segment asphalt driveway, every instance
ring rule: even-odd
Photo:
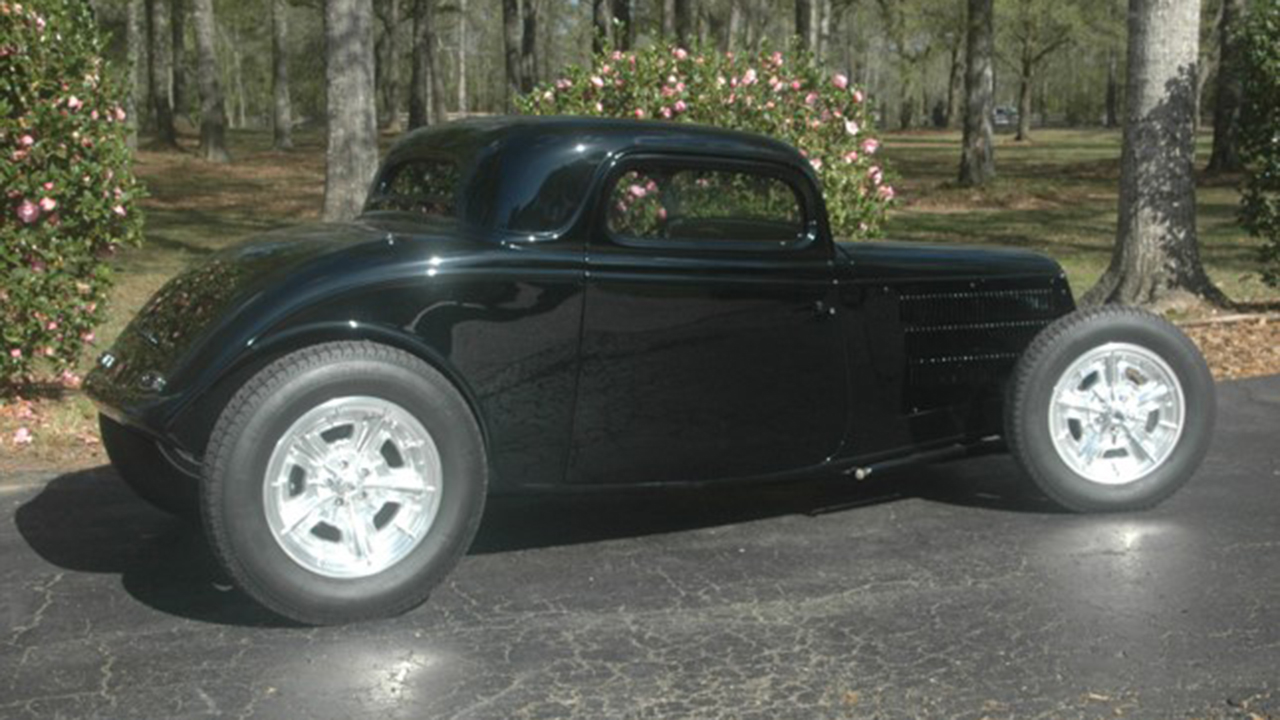
[[[1220,385],[1220,426],[1209,460],[1189,486],[1154,512],[1101,516],[1064,515],[1032,492],[1010,458],[997,455],[889,474],[870,480],[695,491],[638,492],[494,500],[473,551],[427,605],[399,619],[340,628],[296,628],[260,610],[225,582],[195,530],[134,500],[109,469],[0,478],[0,717],[149,718],[259,717],[494,718],[729,718],[1280,717],[1280,376]]]

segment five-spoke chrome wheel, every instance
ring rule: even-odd
[[[432,436],[417,418],[393,401],[365,396],[339,397],[316,406],[293,422],[276,444],[267,466],[263,490],[264,508],[271,533],[290,558],[310,571],[329,578],[357,578],[377,574],[403,560],[429,532],[439,507],[443,488],[440,456]]]
[[[1176,375],[1164,360],[1150,350],[1133,344],[1112,342],[1105,344],[1083,354],[1069,366],[1055,385],[1049,409],[1050,431],[1054,447],[1063,461],[1078,474],[1090,481],[1108,485],[1131,483],[1149,474],[1166,461],[1176,446],[1183,430],[1185,411],[1184,393]]]

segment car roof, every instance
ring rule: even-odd
[[[594,155],[610,156],[627,150],[688,151],[731,157],[746,157],[803,166],[803,158],[790,144],[757,134],[683,122],[562,116],[486,116],[466,119],[413,130],[397,141],[388,154],[388,161],[428,155],[474,156],[485,151],[499,151],[506,146],[517,145],[527,150],[530,145],[544,148],[550,155],[559,155],[566,146],[589,145]]]

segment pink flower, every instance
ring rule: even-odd
[[[809,161],[812,166],[813,166],[814,170],[821,170],[823,163],[819,158],[811,158]]]
[[[688,56],[688,52],[683,48],[677,47],[672,50],[673,56],[678,60],[685,60]]]
[[[874,138],[869,138],[864,140],[861,146],[864,153],[869,154],[875,154],[879,146],[879,141]]]
[[[20,359],[23,354],[21,349],[17,348],[12,348],[9,353],[10,357],[16,359]]]
[[[98,110],[94,109],[96,110],[92,110],[90,116],[92,120],[97,120],[99,116]]]
[[[771,100],[766,102],[764,106],[766,110],[771,110],[775,108],[777,104]]]
[[[872,166],[868,171],[873,184],[879,186],[883,180],[883,174],[881,168],[878,166]]]
[[[835,87],[841,90],[846,89],[849,81],[847,76],[843,74],[838,73],[832,77],[832,82]]]
[[[678,100],[674,105],[674,111],[677,113],[682,113],[688,110],[688,106],[686,102],[682,100]]]
[[[623,58],[623,52],[616,50],[611,54],[611,59],[616,62]]]
[[[40,200],[39,205],[44,212],[52,212],[57,206],[57,202],[53,198],[45,197]]]
[[[125,208],[121,205],[117,204],[111,209],[115,214],[121,217],[126,216],[127,212]]]
[[[877,189],[877,194],[880,199],[888,201],[893,199],[896,194],[894,188],[889,185],[882,185]]]
[[[115,116],[117,121],[123,122],[127,116],[125,110],[119,107],[115,107]]]
[[[31,147],[35,142],[33,137],[29,134],[23,134],[19,140],[19,144],[23,147]]]
[[[643,119],[645,116],[645,111],[641,108],[636,108],[634,111],[634,116],[638,119]]]
[[[628,191],[631,195],[638,199],[646,197],[647,192],[645,188],[637,184],[633,184],[629,186]]]
[[[83,102],[73,95],[67,101],[67,106],[72,110],[76,110],[83,106]]]
[[[730,94],[727,99],[727,103],[729,104],[733,104],[736,100],[736,93],[730,93]]]
[[[46,326],[46,330],[50,331],[54,331],[58,329],[58,323],[55,321],[49,321]]]
[[[25,427],[20,427],[13,434],[12,440],[15,445],[30,445],[33,441],[33,436],[29,429]]]
[[[858,153],[854,150],[850,150],[850,151],[844,154],[843,158],[846,163],[852,163],[857,161],[858,157]]]
[[[96,337],[95,333],[91,332],[86,332],[81,335],[81,340],[87,344],[91,344],[95,341]]]
[[[677,92],[682,93],[686,91],[686,85],[682,82],[677,82],[675,88]]]
[[[852,120],[846,120],[844,124],[846,132],[850,135],[857,135],[860,129],[858,124]]]
[[[594,87],[598,89],[602,89],[605,85],[604,81],[601,77],[597,76],[591,76],[589,81]]]
[[[791,89],[797,91],[802,88],[802,84],[800,80],[793,80],[790,85]]]
[[[659,111],[663,118],[667,119],[671,118],[673,114],[671,108],[664,105]]]
[[[18,207],[17,212],[18,218],[25,224],[30,224],[36,221],[40,214],[39,208],[28,200],[24,200]]]
[[[770,56],[770,60],[775,67],[780,67],[783,63],[783,57],[782,52],[776,51]]]
[[[817,101],[819,97],[817,93],[810,91],[806,96],[804,100],[807,105],[813,105]]]
[[[96,302],[91,302],[85,305],[85,311],[91,314],[96,311]]]
[[[659,220],[666,220],[668,216],[667,210],[663,207],[659,206],[656,211],[656,215]]]
[[[45,183],[41,186],[47,191],[52,191],[54,187],[54,182],[50,181]]]
[[[757,74],[755,70],[750,67],[744,74],[742,78],[742,84],[748,86],[757,82]]]
[[[561,78],[556,81],[555,86],[556,90],[564,90],[572,87],[572,81],[566,78]]]
[[[664,86],[660,92],[663,97],[670,97],[675,96],[676,92],[674,88],[668,86]]]
[[[63,385],[70,388],[76,388],[80,387],[82,380],[77,374],[69,370],[64,370],[61,374],[60,379]]]
[[[854,89],[852,96],[854,103],[862,103],[865,97],[861,90]]]
[[[809,124],[810,128],[815,129],[819,129],[822,124],[820,120],[810,120]]]
[[[602,65],[601,70],[601,74],[605,75],[609,74],[613,72],[612,66],[606,63],[607,64]]]

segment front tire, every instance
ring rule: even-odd
[[[1011,452],[1040,490],[1063,507],[1079,512],[1119,511],[1149,508],[1166,499],[1191,478],[1209,448],[1216,412],[1213,380],[1201,354],[1191,340],[1166,320],[1141,310],[1120,306],[1108,306],[1069,314],[1045,328],[1028,347],[1016,366],[1006,407],[1005,428]]]
[[[283,357],[255,375],[235,395],[216,423],[206,454],[202,509],[211,545],[230,576],[251,597],[281,615],[308,624],[333,624],[399,614],[421,603],[465,553],[478,526],[486,493],[487,469],[480,430],[464,398],[439,371],[406,352],[368,342],[340,342],[313,346]]]

